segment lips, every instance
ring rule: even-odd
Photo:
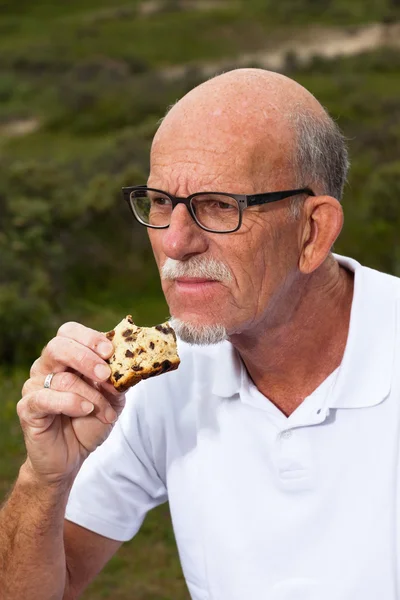
[[[176,278],[175,281],[180,284],[198,284],[211,283],[215,283],[218,281],[214,280],[205,278],[195,277],[179,277],[181,278]]]
[[[194,277],[182,277],[174,280],[175,288],[178,291],[182,293],[192,293],[192,294],[209,292],[216,288],[220,282],[215,280],[204,278]]]

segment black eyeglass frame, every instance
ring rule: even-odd
[[[158,192],[168,197],[171,201],[172,210],[179,204],[184,204],[187,208],[189,213],[197,225],[202,229],[211,233],[232,233],[240,229],[242,222],[242,215],[244,210],[249,207],[275,202],[293,196],[304,194],[311,196],[317,195],[309,188],[306,188],[246,195],[242,194],[234,194],[222,192],[197,192],[186,197],[176,197],[165,191],[143,185],[122,187],[123,197],[127,202],[134,216],[139,223],[147,227],[155,229],[166,229],[170,225],[151,225],[142,221],[135,211],[131,196],[132,192],[142,190]],[[217,231],[206,227],[197,220],[195,212],[192,207],[192,200],[198,196],[206,195],[213,194],[232,198],[237,201],[239,210],[239,221],[238,226],[234,229],[223,231]]]

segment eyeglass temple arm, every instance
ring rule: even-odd
[[[247,205],[250,206],[258,205],[268,203],[270,203],[284,199],[288,197],[294,196],[302,194],[307,194],[311,196],[315,196],[314,192],[308,188],[301,189],[297,189],[279,192],[274,192],[262,194],[247,195]]]

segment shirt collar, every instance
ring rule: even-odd
[[[229,341],[224,341],[216,347],[216,351],[214,356],[213,379],[213,383],[212,390],[214,394],[220,397],[231,397],[240,391],[241,383],[242,362],[239,354]]]
[[[390,391],[395,345],[396,298],[395,285],[400,289],[397,279],[365,267],[353,259],[333,254],[339,264],[354,272],[354,292],[351,311],[349,333],[342,362],[327,403],[327,408],[358,408],[376,405],[386,398]],[[237,350],[226,340],[217,346],[214,359],[213,393],[220,397],[231,397],[240,391],[241,381],[242,363]]]
[[[342,361],[336,381],[329,398],[328,406],[332,408],[359,408],[377,405],[385,399],[390,392],[395,351],[396,301],[396,288],[400,289],[396,278],[362,266],[355,260],[345,257],[334,255],[340,264],[354,272],[354,292],[352,304],[348,337]]]

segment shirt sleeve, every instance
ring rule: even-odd
[[[127,541],[137,533],[148,511],[167,500],[166,484],[161,480],[153,461],[150,441],[140,401],[141,383],[128,395],[126,406],[108,439],[87,458],[78,474],[71,491],[65,515],[66,519],[106,537],[120,541]]]

